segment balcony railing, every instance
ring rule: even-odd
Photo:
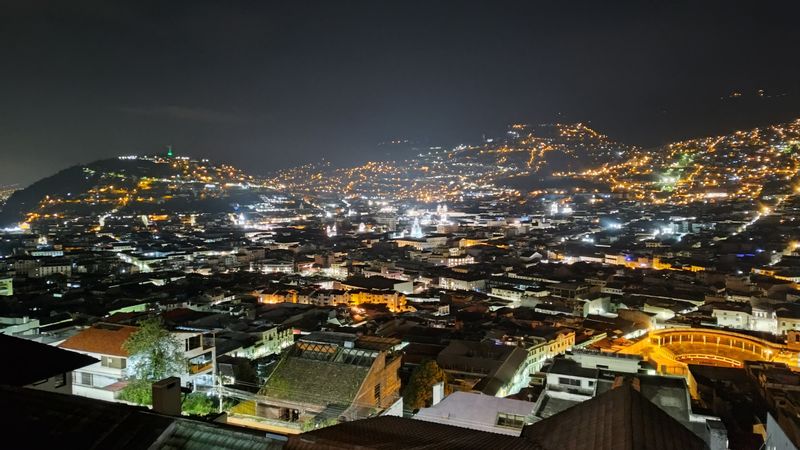
[[[203,372],[209,370],[213,368],[213,363],[211,362],[207,362],[209,363],[199,364],[190,364],[189,367],[189,373],[191,374],[195,374]]]

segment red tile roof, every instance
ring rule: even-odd
[[[123,344],[133,332],[137,331],[138,327],[104,323],[95,325],[82,331],[63,342],[59,347],[83,352],[114,356],[127,357],[129,353],[122,348]]]

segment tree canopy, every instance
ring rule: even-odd
[[[178,376],[186,371],[186,365],[180,343],[164,326],[160,318],[154,317],[143,320],[139,324],[139,330],[131,334],[122,347],[129,353],[128,370],[129,378],[142,381],[155,382],[170,376]]]
[[[140,404],[152,404],[152,383],[171,376],[179,376],[186,371],[186,365],[180,341],[171,334],[164,326],[160,318],[152,317],[139,322],[139,329],[130,335],[122,347],[129,353],[127,368],[128,385],[121,391],[120,399]]]
[[[432,402],[433,394],[432,390],[434,385],[440,382],[445,382],[445,394],[449,393],[447,383],[447,373],[439,366],[435,360],[428,360],[416,367],[412,373],[405,391],[404,400],[405,407],[415,410],[428,406]]]

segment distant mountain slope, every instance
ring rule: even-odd
[[[484,163],[512,163],[518,167],[520,172],[527,174],[541,174],[544,178],[565,171],[579,171],[626,159],[636,148],[617,142],[581,123],[569,124],[512,125],[504,139],[494,140],[479,148],[474,147],[465,149],[460,156]]]
[[[153,176],[163,176],[168,175],[169,170],[150,161],[115,159],[98,160],[89,164],[72,166],[53,175],[42,179],[23,189],[14,192],[9,198],[0,212],[0,224],[5,225],[17,223],[25,218],[26,213],[35,210],[46,197],[61,198],[76,197],[114,176],[110,174],[126,174],[132,177]]]
[[[0,212],[0,227],[36,220],[78,218],[112,212],[143,214],[163,212],[216,212],[236,210],[240,204],[257,204],[259,193],[254,187],[274,186],[289,193],[321,197],[389,198],[433,203],[486,194],[516,196],[540,193],[545,190],[567,192],[614,192],[629,198],[657,202],[685,203],[723,199],[758,199],[800,191],[800,119],[792,122],[733,132],[725,135],[680,141],[652,149],[642,149],[616,142],[583,124],[512,125],[505,135],[473,145],[463,145],[447,150],[436,149],[402,161],[371,161],[355,167],[334,168],[327,164],[309,164],[278,172],[262,184],[233,167],[182,158],[143,157],[108,159],[71,167],[13,193]]]
[[[250,177],[229,166],[215,166],[205,161],[201,162],[178,158],[173,159],[156,157],[131,158],[127,157],[101,160],[68,168],[13,193],[0,211],[0,226],[12,226],[21,222],[45,218],[78,217],[86,215],[100,214],[114,210],[147,213],[169,208],[176,211],[189,209],[199,201],[207,202],[215,210],[226,203],[219,200],[228,195],[222,195],[221,185],[250,182]]]
[[[642,152],[630,160],[615,164],[608,164],[601,169],[572,173],[568,175],[587,180],[608,182],[615,189],[633,194],[638,198],[675,203],[687,203],[717,198],[756,199],[795,192],[800,188],[798,177],[800,170],[800,119],[791,122],[735,131],[724,135],[698,138],[675,142]]]
[[[441,201],[461,196],[461,188],[479,190],[487,186],[502,187],[511,185],[515,189],[530,190],[543,180],[563,172],[580,171],[602,165],[624,161],[637,151],[635,147],[616,142],[580,123],[570,124],[512,125],[505,135],[473,145],[462,145],[452,149],[419,154],[415,158],[399,161],[371,161],[359,166],[342,168],[311,164],[278,172],[270,181],[291,191],[310,194],[331,193],[342,195],[387,196],[403,199],[415,199],[423,201]]]

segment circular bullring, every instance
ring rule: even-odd
[[[789,349],[784,345],[749,335],[725,330],[698,328],[671,328],[651,331],[648,336],[649,344],[665,356],[685,364],[700,364],[733,367],[742,367],[744,361],[775,361],[785,363],[791,367],[797,367],[798,352]]]

